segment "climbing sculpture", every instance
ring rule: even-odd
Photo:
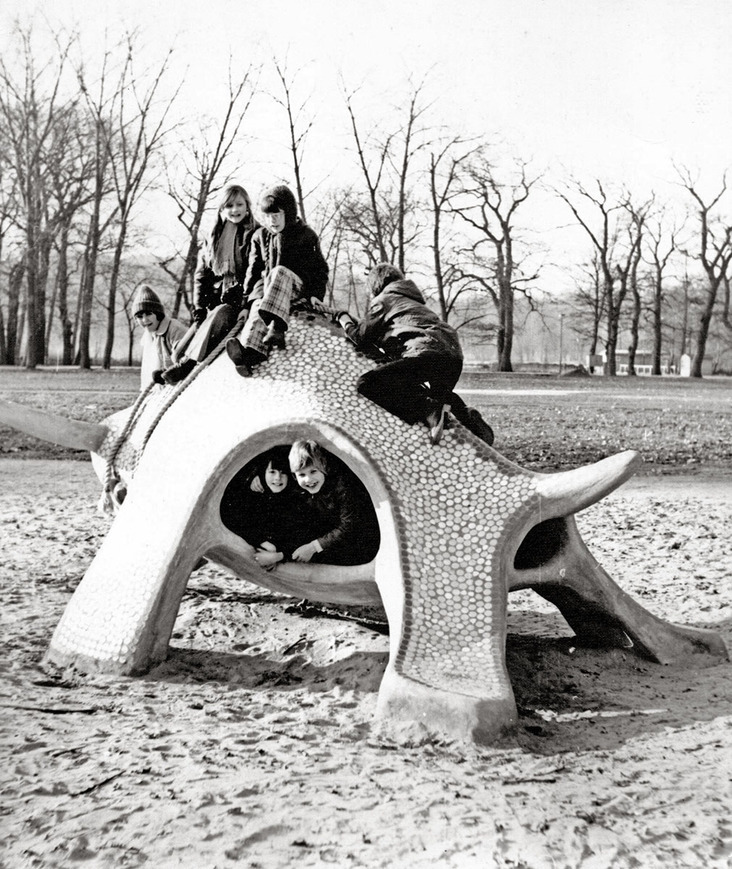
[[[633,451],[619,454],[587,467],[555,474],[536,474],[513,464],[455,422],[436,447],[431,446],[426,428],[408,425],[358,395],[353,387],[359,374],[374,363],[354,350],[323,317],[302,315],[292,320],[287,351],[278,351],[248,379],[239,377],[220,347],[179,386],[152,386],[135,407],[114,415],[99,427],[55,419],[51,438],[46,415],[3,402],[0,421],[60,442],[89,449],[110,498],[123,487],[127,494],[100,549],[69,602],[50,644],[46,658],[59,665],[124,674],[140,674],[164,659],[184,588],[194,567],[203,556],[255,584],[315,601],[352,604],[383,603],[390,626],[390,657],[379,692],[378,714],[383,721],[417,721],[436,733],[487,744],[516,722],[517,711],[505,665],[507,593],[528,586],[557,606],[580,639],[626,647],[659,662],[726,659],[726,648],[716,633],[671,625],[651,615],[619,588],[592,557],[577,530],[573,515],[606,495],[631,476],[639,460]],[[346,463],[367,487],[378,517],[382,543],[373,563],[351,567],[288,563],[266,573],[247,556],[241,540],[222,525],[218,510],[226,484],[245,464],[269,447],[310,436]]]

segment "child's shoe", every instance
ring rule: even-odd
[[[486,443],[487,445],[492,446],[494,439],[494,433],[491,427],[483,418],[478,410],[474,408],[469,408],[466,419],[464,423],[466,428]]]
[[[276,320],[272,320],[269,325],[267,332],[262,342],[271,350],[274,349],[286,349],[285,332],[278,325]]]
[[[244,348],[237,338],[232,338],[227,341],[225,346],[227,354],[234,364],[239,375],[243,377],[248,377],[252,376],[252,368],[266,359],[266,356],[250,348]]]
[[[429,413],[426,418],[426,423],[430,431],[430,439],[433,445],[438,444],[441,440],[444,428],[446,414],[450,409],[450,405],[446,404]]]
[[[246,363],[245,353],[244,349],[240,342],[237,338],[234,337],[227,340],[225,347],[227,354],[234,364],[239,375],[245,377],[250,377],[252,373],[250,366]]]
[[[162,372],[162,380],[169,385],[173,385],[178,383],[184,379],[192,372],[196,365],[195,359],[186,359],[181,362],[175,364]]]

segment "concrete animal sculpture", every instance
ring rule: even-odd
[[[383,603],[390,626],[390,657],[380,688],[377,713],[383,722],[420,722],[436,734],[488,744],[516,722],[517,711],[505,664],[507,592],[528,586],[557,606],[580,640],[623,646],[663,664],[692,659],[704,664],[726,659],[724,643],[712,632],[671,625],[656,618],[623,592],[591,556],[572,517],[626,481],[640,461],[635,452],[620,453],[590,466],[553,474],[534,473],[516,466],[455,422],[438,446],[431,446],[426,428],[407,425],[355,393],[356,378],[372,361],[358,353],[325,318],[310,314],[293,319],[286,351],[278,351],[249,378],[240,378],[220,347],[179,386],[152,386],[133,408],[114,415],[98,426],[66,421],[5,402],[0,409],[0,421],[65,444],[89,449],[110,499],[126,486],[126,496],[99,551],[70,600],[50,642],[46,658],[57,664],[121,674],[140,674],[165,658],[180,600],[192,570],[203,556],[258,585],[315,601],[358,604]],[[374,562],[354,567],[286,563],[267,573],[246,555],[241,539],[225,528],[218,513],[223,492],[235,473],[270,446],[311,436],[350,467],[369,491],[379,522],[381,544]]]

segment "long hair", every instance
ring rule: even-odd
[[[225,220],[222,216],[222,210],[234,200],[237,196],[241,196],[245,200],[247,208],[247,213],[238,226],[246,231],[256,227],[252,210],[251,199],[248,193],[244,187],[238,184],[229,184],[224,188],[218,204],[216,221],[210,236],[210,243],[212,253],[224,227]]]
[[[297,440],[292,445],[289,452],[289,468],[294,473],[301,470],[311,465],[322,472],[327,475],[329,471],[327,455],[326,451],[314,440]]]

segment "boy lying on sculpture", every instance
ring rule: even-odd
[[[489,445],[493,444],[494,432],[475,408],[469,408],[454,391],[463,368],[463,356],[457,332],[428,307],[422,294],[414,282],[405,278],[400,269],[389,263],[379,263],[368,273],[367,284],[371,299],[366,315],[360,323],[347,312],[334,312],[334,316],[358,348],[376,347],[383,352],[383,363],[360,376],[356,385],[359,393],[410,424],[421,422],[427,424],[433,445],[440,442],[448,410],[469,430]],[[315,309],[326,310],[312,299]]]

